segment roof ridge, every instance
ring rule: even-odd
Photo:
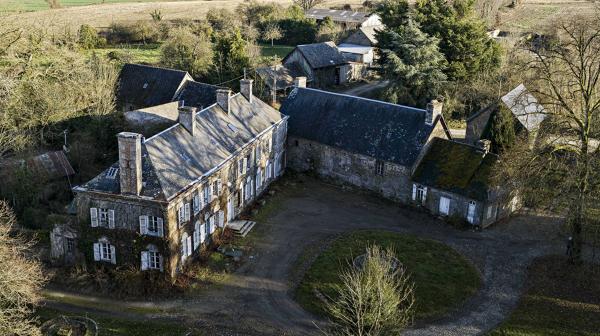
[[[389,105],[418,111],[425,111],[425,109],[392,103],[384,101],[368,98],[341,93],[336,92],[328,91],[312,88],[295,88],[297,89],[308,90],[318,92],[322,92],[328,94],[340,96],[344,97],[373,102],[381,104]]]

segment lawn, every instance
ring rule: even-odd
[[[596,336],[600,335],[600,266],[587,264],[582,266],[576,266],[569,264],[564,256],[547,256],[535,260],[530,267],[527,282],[527,286],[518,306],[508,319],[495,330],[489,333],[489,336],[560,336],[575,335]]]
[[[199,336],[204,335],[197,330],[189,328],[182,323],[170,322],[160,322],[148,319],[143,321],[136,321],[123,319],[95,316],[92,314],[86,314],[85,316],[92,319],[98,324],[99,330],[99,336],[165,336],[175,336],[180,335]],[[68,313],[48,308],[40,308],[37,312],[37,316],[42,323],[48,320],[61,316],[82,316],[77,314]]]
[[[416,314],[417,320],[432,319],[443,315],[450,310],[458,306],[477,291],[481,285],[481,280],[478,272],[473,265],[457,252],[448,246],[432,240],[417,238],[413,236],[381,231],[367,231],[356,231],[336,239],[312,264],[295,292],[297,301],[307,310],[321,316],[326,316],[323,303],[315,294],[315,289],[325,295],[334,298],[336,286],[340,286],[339,272],[344,267],[348,267],[348,261],[364,252],[366,247],[375,244],[385,247],[392,246],[397,253],[398,258],[408,270],[415,284]]]
[[[87,51],[90,55],[93,52],[102,57],[108,57],[110,53],[117,55],[123,62],[134,63],[139,63],[153,65],[157,65],[160,61],[161,54],[160,49],[160,43],[152,43],[154,44],[126,45],[112,46],[110,47],[94,49],[93,51]]]
[[[260,44],[261,52],[262,56],[265,57],[271,57],[276,56],[274,57],[282,58],[284,57],[291,52],[294,48],[294,46],[280,45],[276,45],[272,46],[269,44]]]

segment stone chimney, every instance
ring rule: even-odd
[[[180,125],[182,125],[193,137],[196,121],[195,117],[197,110],[195,107],[187,106],[179,106],[178,109],[178,121]]]
[[[306,88],[307,78],[303,76],[299,76],[301,77],[295,77],[294,80],[294,87],[302,88]]]
[[[491,149],[491,141],[487,139],[481,139],[476,142],[476,147],[480,148],[483,151],[484,155],[488,153]]]
[[[432,125],[435,120],[437,116],[442,114],[443,106],[443,98],[433,99],[430,103],[427,104],[426,111],[426,116],[425,121],[428,125]]]
[[[231,90],[227,89],[218,89],[216,90],[217,100],[217,104],[227,113],[229,113],[229,103],[231,92]]]
[[[118,134],[118,151],[119,159],[120,181],[120,188],[121,194],[139,195],[142,188],[142,176],[141,149],[142,135],[140,134],[128,132],[122,132]]]
[[[251,104],[253,100],[253,80],[251,79],[244,79],[240,80],[240,92]]]

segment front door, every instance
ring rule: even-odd
[[[448,215],[449,213],[450,203],[450,199],[442,196],[440,199],[439,208],[439,210],[440,214],[444,215]]]
[[[474,224],[475,215],[475,211],[476,205],[474,201],[470,201],[468,205],[468,210],[467,219],[470,224]]]

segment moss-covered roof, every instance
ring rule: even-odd
[[[427,152],[419,164],[413,176],[413,180],[418,183],[431,187],[462,195],[469,198],[485,202],[493,167],[498,158],[495,154],[490,153],[486,154],[479,148],[466,144],[439,138],[434,138]]]

